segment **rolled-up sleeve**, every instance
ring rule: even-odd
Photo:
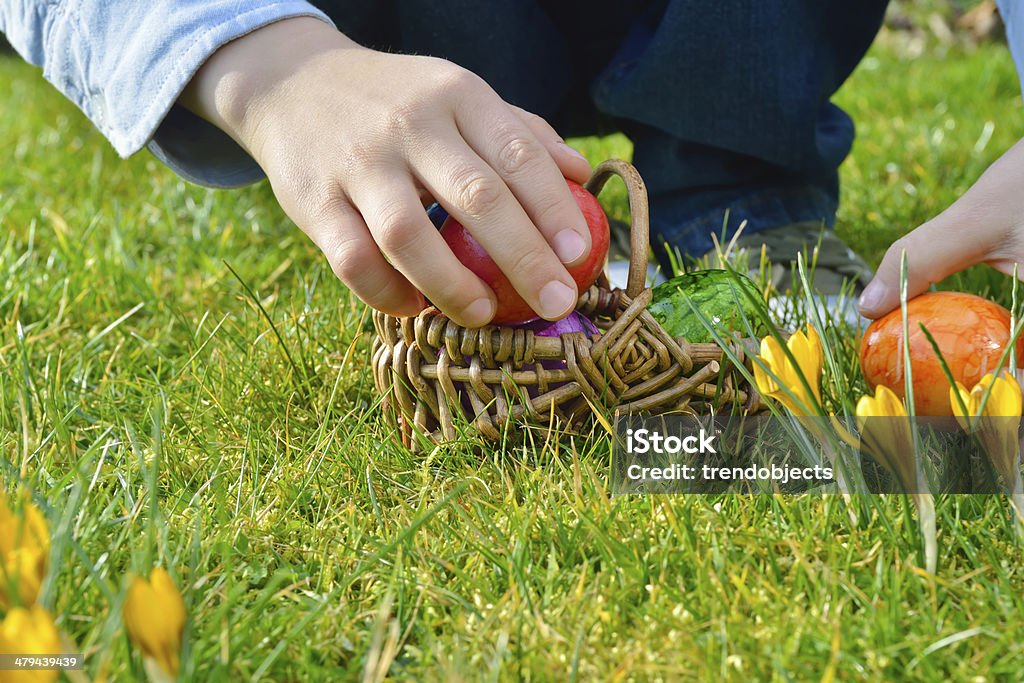
[[[1024,88],[1024,17],[1020,16],[1022,0],[997,0],[1000,16],[1004,24],[1007,42],[1017,68],[1018,75]]]
[[[0,29],[25,60],[42,67],[44,76],[85,113],[123,158],[148,145],[155,155],[183,177],[206,185],[222,187],[239,186],[257,179],[263,174],[253,160],[223,132],[174,103],[203,62],[221,45],[273,22],[294,16],[312,16],[331,22],[322,12],[303,0],[5,0],[0,3]]]

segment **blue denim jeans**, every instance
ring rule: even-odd
[[[373,47],[445,57],[477,73],[508,101],[541,115],[566,136],[622,131],[634,142],[634,162],[645,179],[651,198],[652,243],[662,259],[664,244],[696,257],[712,248],[711,234],[728,235],[746,220],[746,234],[804,220],[833,225],[839,194],[837,169],[849,152],[854,136],[853,122],[829,100],[864,55],[882,22],[886,0],[679,0],[636,2],[557,0],[478,1],[462,0],[394,0],[372,4],[343,0],[315,2],[351,37]]]

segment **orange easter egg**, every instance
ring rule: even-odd
[[[1002,353],[1011,338],[1011,316],[1007,309],[979,296],[954,292],[929,292],[910,300],[907,306],[910,357],[916,414],[924,416],[952,416],[949,394],[950,384],[929,341],[920,328],[922,323],[934,338],[954,379],[971,388],[987,373],[995,371]],[[897,309],[870,324],[861,341],[860,357],[863,374],[872,389],[879,384],[886,385],[903,399],[905,385],[904,374],[903,331],[901,310]],[[1017,365],[1024,363],[1024,333],[1017,341]]]

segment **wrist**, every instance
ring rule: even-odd
[[[229,135],[258,160],[259,133],[271,105],[287,87],[288,81],[305,64],[326,52],[341,49],[364,49],[321,20],[311,17],[294,17],[277,21],[238,38],[220,47],[195,74],[177,101],[194,113],[212,123]]]

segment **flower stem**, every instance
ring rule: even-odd
[[[933,494],[923,493],[913,494],[913,500],[918,510],[919,526],[923,537],[925,556],[925,567],[927,572],[934,575],[937,567],[937,541],[934,499]]]
[[[1024,543],[1024,488],[1019,470],[1017,471],[1010,486],[1009,495],[1015,514],[1015,527],[1019,539]]]

